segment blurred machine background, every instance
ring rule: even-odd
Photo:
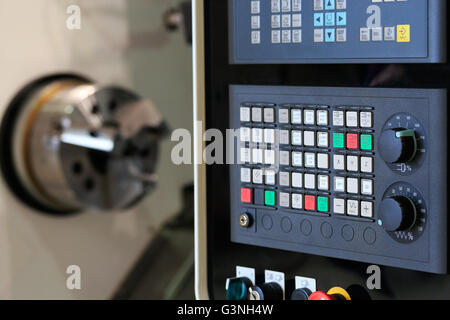
[[[0,37],[2,45],[0,60],[2,75],[0,90],[0,115],[3,116],[9,103],[22,88],[32,81],[51,74],[65,73],[82,75],[102,85],[111,85],[124,87],[153,102],[170,128],[192,128],[192,112],[191,49],[183,32],[169,33],[163,23],[163,17],[170,8],[176,7],[183,1],[171,0],[2,0],[0,4]],[[188,166],[175,166],[170,159],[171,144],[170,137],[161,142],[156,174],[159,178],[156,189],[140,203],[127,209],[105,213],[100,210],[91,210],[67,216],[49,215],[31,208],[16,197],[0,178],[0,299],[105,299],[113,297],[124,298],[132,297],[130,292],[118,294],[123,285],[133,283],[129,276],[138,261],[153,261],[146,248],[157,238],[161,238],[162,225],[190,206],[182,201],[190,191],[183,186],[192,182],[192,168]],[[66,268],[72,264],[81,267],[81,290],[68,290],[66,286]],[[181,268],[185,276],[191,271],[190,251],[183,247],[181,261],[167,260],[167,270]],[[67,11],[72,4],[81,7],[81,29],[69,29],[66,22],[73,13]],[[192,246],[189,231],[179,238],[167,232],[165,239],[178,238],[183,246]],[[180,224],[180,220],[173,220],[172,227]],[[146,272],[146,279],[151,281],[151,273]],[[141,293],[138,297],[147,297]]]

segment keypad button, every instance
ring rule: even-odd
[[[347,127],[358,127],[358,112],[354,111],[347,111],[346,114],[346,123]]]
[[[373,181],[368,179],[362,179],[361,182],[361,193],[364,195],[373,195]]]
[[[255,0],[251,1],[251,13],[254,14],[259,14],[260,12],[260,1],[258,0]]]
[[[272,30],[271,35],[271,41],[273,44],[277,44],[281,43],[281,31],[279,30]]]
[[[348,149],[357,149],[359,148],[358,144],[358,134],[356,134],[348,133],[346,136],[346,144]]]
[[[241,202],[244,203],[252,203],[252,189],[248,188],[241,188]]]
[[[300,152],[292,152],[292,165],[296,167],[302,167],[303,165],[303,154]]]
[[[318,178],[318,188],[319,190],[328,191],[329,189],[329,176],[325,175],[319,175]]]
[[[318,110],[317,113],[317,125],[324,126],[328,126],[329,121],[328,118],[328,110]]]
[[[373,126],[372,113],[373,112],[361,112],[360,115],[360,126],[363,128],[370,128]]]
[[[292,17],[292,27],[295,28],[300,28],[302,25],[302,15],[300,14],[293,14]]]
[[[356,178],[347,178],[347,192],[353,194],[358,194],[359,192],[359,180]]]
[[[316,188],[316,176],[313,174],[304,174],[304,183],[305,189],[315,190]]]
[[[314,10],[316,11],[320,11],[324,10],[324,7],[323,0],[314,0]]]
[[[299,109],[292,109],[291,112],[291,123],[294,124],[302,124],[302,111]]]
[[[317,167],[320,169],[329,169],[329,155],[325,153],[319,153],[317,156]]]
[[[291,15],[289,14],[283,14],[281,18],[282,28],[290,28],[291,26]]]
[[[305,209],[309,211],[316,211],[316,197],[311,195],[305,195]]]
[[[272,108],[265,108],[264,111],[264,122],[268,123],[272,123],[275,122],[275,110]]]
[[[373,159],[370,157],[361,157],[361,172],[366,173],[373,173]]]
[[[251,135],[251,131],[250,128],[245,127],[241,127],[243,128],[240,128],[240,138],[241,142],[250,142]]]
[[[322,13],[315,13],[313,18],[314,20],[314,26],[316,27],[320,27],[324,25],[324,14]]]
[[[287,166],[291,165],[290,164],[290,152],[288,151],[280,151],[280,165]]]
[[[315,132],[313,131],[304,131],[304,145],[310,147],[316,146],[315,145]]]
[[[255,164],[263,164],[263,150],[261,149],[252,149],[252,163]]]
[[[320,147],[328,148],[329,146],[329,136],[328,132],[318,132],[317,135],[317,146]]]
[[[292,133],[292,145],[299,146],[301,146],[303,143],[302,135],[302,131],[293,130]]]
[[[300,194],[293,193],[292,196],[292,208],[297,209],[303,209],[303,196],[304,195]]]
[[[336,198],[333,201],[333,212],[337,214],[345,214],[345,201],[344,199]]]
[[[273,150],[265,150],[264,153],[264,163],[268,165],[274,165],[275,163],[275,151]]]
[[[347,29],[345,28],[337,28],[336,31],[336,41],[339,42],[346,42],[347,40]]]
[[[359,216],[359,202],[356,200],[349,200],[351,199],[347,200],[347,214],[350,216]]]
[[[293,172],[292,175],[292,187],[297,188],[303,188],[303,174],[301,173]]]
[[[240,162],[243,163],[249,164],[251,161],[251,152],[249,148],[241,148],[240,151]]]
[[[255,107],[253,108],[252,109],[252,122],[262,122],[262,108]]]
[[[254,29],[259,29],[260,27],[260,17],[259,15],[257,16],[252,16],[251,19],[251,28]]]
[[[346,4],[346,0],[336,0],[336,9],[339,10],[345,10],[347,8]]]
[[[263,129],[257,128],[252,128],[252,141],[255,143],[263,143]]]
[[[291,43],[291,30],[282,30],[282,43]]]
[[[373,136],[368,134],[361,134],[360,138],[361,140],[361,150],[365,150],[369,151],[373,150]]]
[[[290,194],[288,193],[281,192],[280,194],[280,198],[279,203],[281,207],[289,208],[290,206]]]
[[[281,0],[282,13],[283,12],[287,12],[291,11],[291,0]]]
[[[325,25],[328,26],[334,26],[335,24],[335,13],[333,12],[329,12],[325,13]]]
[[[325,0],[325,9],[328,10],[335,10],[335,0]]]
[[[240,121],[243,122],[250,122],[250,108],[248,107],[241,107],[240,110]]]
[[[338,148],[340,149],[345,148],[345,144],[344,133],[333,132],[333,146],[334,148]]]
[[[265,178],[265,184],[268,185],[275,185],[276,183],[276,174],[274,170],[267,170],[264,172]]]
[[[344,126],[344,111],[333,111],[333,124],[334,126],[338,126],[340,127]]]
[[[325,213],[329,212],[329,198],[327,197],[326,197],[321,196],[317,197],[317,211],[320,212]]]
[[[306,152],[304,156],[305,156],[305,167],[308,168],[315,168],[316,166],[316,157],[315,153],[312,153]]]
[[[280,172],[280,185],[286,187],[290,187],[290,173],[288,172]]]
[[[315,125],[315,111],[313,110],[304,110],[304,124],[307,125]]]
[[[372,218],[374,217],[373,208],[373,204],[372,202],[362,201],[361,204],[361,216],[367,218]]]
[[[335,177],[334,180],[334,190],[337,192],[345,192],[345,178],[343,177]]]
[[[289,124],[289,109],[279,109],[279,122],[282,124]]]
[[[325,42],[324,41],[324,30],[322,29],[314,29],[314,42],[319,43]]]
[[[280,139],[279,137],[280,143],[280,144],[285,145],[289,145],[290,143],[289,135],[289,131],[287,130],[281,130],[279,131]]]
[[[350,171],[354,172],[358,172],[359,168],[359,160],[357,156],[347,156],[347,170]]]
[[[264,142],[268,144],[275,144],[275,129],[264,129]]]
[[[281,26],[281,16],[279,15],[272,15],[271,18],[271,24],[272,28],[280,28]]]
[[[246,183],[251,183],[251,169],[247,168],[241,168],[241,182]]]
[[[252,179],[254,184],[262,184],[263,182],[263,171],[260,169],[253,169],[253,179]]]
[[[345,157],[346,156],[342,155],[335,154],[333,157],[333,166],[335,170],[345,170]]]
[[[301,43],[302,41],[302,30],[300,29],[294,29],[296,30],[292,30],[292,42],[295,43]]]
[[[302,11],[302,0],[292,0],[292,11],[294,12],[298,12]]]
[[[271,11],[275,13],[278,12],[282,11],[281,10],[280,0],[271,0]]]
[[[337,12],[336,15],[336,24],[339,26],[345,26],[347,23],[347,17],[346,12]]]
[[[276,204],[276,193],[275,191],[267,190],[265,192],[265,205],[268,206],[275,206]]]

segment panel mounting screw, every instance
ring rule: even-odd
[[[251,223],[251,219],[249,215],[245,213],[244,213],[239,216],[239,222],[240,226],[244,228],[248,228],[249,227]]]

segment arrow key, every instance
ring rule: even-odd
[[[339,26],[345,26],[346,24],[346,19],[347,17],[346,12],[337,12],[336,15],[336,24]]]
[[[335,29],[326,29],[325,32],[325,42],[335,42]]]

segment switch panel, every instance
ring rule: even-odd
[[[231,86],[231,126],[239,140],[235,147],[235,164],[230,166],[231,206],[231,238],[233,242],[254,245],[437,273],[445,273],[447,269],[447,110],[446,89],[333,88],[319,87]]]
[[[230,14],[230,52],[231,62],[236,64],[287,63],[382,63],[402,62],[431,63],[446,62],[446,41],[445,24],[446,0],[441,0],[272,0],[229,0]]]

